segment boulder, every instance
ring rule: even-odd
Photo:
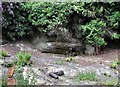
[[[85,48],[85,54],[92,55],[95,53],[95,47],[91,45],[87,44]]]
[[[41,42],[35,45],[37,46],[34,46],[42,52],[45,53],[54,53],[61,54],[65,54],[70,52],[71,53],[72,52],[83,53],[84,49],[84,46],[82,44],[78,43],[71,43],[57,42]]]
[[[53,29],[56,30],[52,32],[52,34],[51,34],[48,36],[43,34],[39,34],[31,36],[33,38],[30,38],[30,42],[32,43],[34,47],[44,53],[52,53],[61,54],[72,53],[77,54],[75,53],[80,54],[82,54],[84,51],[84,45],[77,40],[78,39],[73,38],[71,34],[65,29],[64,28],[65,33],[64,31],[63,33],[63,29]],[[55,33],[54,35],[53,32]],[[57,37],[56,35],[57,33]]]

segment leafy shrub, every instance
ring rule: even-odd
[[[105,42],[103,35],[104,37],[105,32],[104,28],[106,25],[106,23],[102,21],[96,20],[90,20],[92,21],[85,25],[82,25],[80,26],[83,31],[84,35],[86,36],[86,40],[87,40],[89,44],[100,46],[108,44]]]
[[[31,24],[37,26],[41,32],[48,32],[52,26],[54,28],[55,26],[64,25],[66,22],[67,24],[67,17],[75,11],[79,12],[79,11],[83,10],[82,7],[83,3],[81,2],[76,3],[78,2],[71,3],[67,2],[64,3],[60,2],[62,3],[58,2],[28,2],[30,3],[25,3],[22,5],[23,9],[29,13],[28,20],[33,23]]]
[[[86,42],[92,45],[99,45],[97,46],[107,45],[107,42],[105,41],[106,35],[112,39],[119,39],[120,37],[119,27],[120,17],[120,11],[119,13],[120,7],[119,9],[120,2],[110,2],[106,3],[100,2],[91,2],[87,3],[83,2],[19,2],[21,3],[13,2],[4,2],[3,4],[2,2],[3,13],[2,11],[3,17],[2,16],[3,19],[2,24],[3,36],[10,39],[15,40],[19,38],[28,36],[36,30],[38,30],[43,33],[49,35],[49,32],[62,26],[63,27],[65,27],[70,32],[74,38],[81,40],[81,39],[86,38],[85,41]],[[81,28],[80,30],[78,27],[78,25],[83,25],[79,27]],[[74,19],[74,18],[76,15],[78,19]],[[74,23],[72,19],[72,17],[75,21]],[[83,36],[82,37],[79,35],[83,34]],[[66,31],[61,31],[64,32]]]
[[[120,12],[118,10],[117,12],[113,12],[111,16],[109,16],[109,21],[110,21],[109,25],[113,28],[117,29],[120,25],[119,22],[120,24]]]
[[[21,66],[22,65],[23,66],[27,64],[28,65],[29,64],[30,66],[31,62],[30,60],[31,58],[31,54],[29,53],[22,54],[20,51],[17,55],[18,59],[17,64]]]
[[[25,56],[25,61],[30,61],[31,57],[31,54],[30,53],[26,53]]]
[[[21,9],[21,5],[20,4],[22,3],[16,2],[2,2],[2,30],[3,36],[7,38],[7,39],[14,40],[15,40],[22,37],[29,35],[31,32],[32,34],[32,25],[31,27],[30,23],[27,18],[27,13],[25,12]]]

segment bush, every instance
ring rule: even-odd
[[[89,44],[96,45],[100,46],[105,45],[107,44],[104,39],[104,37],[103,37],[106,32],[105,32],[104,28],[106,25],[106,23],[102,21],[96,20],[90,20],[92,21],[86,24],[87,25],[82,25],[80,26],[83,31],[84,35],[86,36],[86,40],[87,40]]]
[[[67,23],[67,19],[69,15],[73,13],[75,11],[79,12],[79,11],[83,10],[83,6],[82,8],[83,3],[81,2],[77,3],[77,2],[72,3],[66,2],[67,3],[51,2],[31,2],[27,3],[23,3],[22,7],[23,7],[24,10],[28,12],[29,15],[28,18],[29,21],[33,23],[31,24],[37,26],[37,28],[39,28],[41,32],[44,32],[45,33],[49,31],[50,27],[53,27],[61,25],[65,25]]]
[[[49,32],[62,26],[63,27],[67,29],[71,33],[73,37],[80,40],[84,38],[86,38],[85,41],[86,42],[92,45],[96,45],[101,46],[108,44],[107,43],[105,40],[106,36],[112,39],[119,39],[120,37],[119,25],[120,19],[120,11],[119,13],[120,7],[119,9],[120,2],[110,2],[106,3],[100,2],[91,2],[87,3],[83,2],[26,2],[22,3],[10,2],[4,2],[2,3],[3,11],[3,22],[2,24],[3,36],[10,39],[15,40],[19,38],[28,36],[36,30],[38,30],[43,33],[49,35]],[[78,25],[82,25],[79,29]],[[76,20],[75,17],[75,16],[77,16]],[[61,31],[64,32],[66,31]],[[74,18],[74,22],[73,20]]]
[[[27,13],[21,9],[21,3],[15,2],[2,2],[2,9],[3,7],[2,16],[2,21],[3,19],[2,24],[2,30],[3,36],[7,38],[7,39],[14,40],[18,39],[19,38],[24,37],[32,33],[32,25],[31,27],[30,23],[27,18]]]

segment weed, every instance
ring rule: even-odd
[[[111,63],[110,67],[114,69],[116,69],[119,64],[120,66],[120,61],[117,59]]]
[[[36,80],[33,74],[33,71],[29,72],[28,74],[27,72],[26,78],[22,75],[24,74],[20,72],[23,72],[21,67],[18,67],[17,65],[16,69],[15,73],[16,71],[16,77],[15,75],[16,81],[16,85],[20,85],[18,86],[23,85],[26,87],[25,85],[35,85],[36,81]],[[32,75],[32,76],[31,77],[31,75]]]
[[[8,53],[2,50],[1,52],[0,50],[0,58],[8,57],[9,56]]]
[[[31,57],[31,54],[30,53],[26,53],[25,56],[25,61],[30,61]]]
[[[114,81],[110,81],[104,82],[99,83],[99,85],[118,85],[118,81],[112,80]]]
[[[15,64],[12,62],[5,62],[4,66],[8,68],[13,66]]]
[[[69,57],[64,60],[67,62],[75,62],[76,61],[74,57]]]
[[[82,81],[86,80],[95,81],[96,79],[96,73],[94,72],[79,72],[76,77],[76,78],[78,81],[82,80]]]
[[[24,54],[20,52],[17,54],[18,59],[17,64],[20,65],[24,66],[25,65],[30,65],[31,61],[30,62],[31,56],[31,54],[30,53],[26,53]]]

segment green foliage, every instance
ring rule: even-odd
[[[118,59],[116,60],[115,61],[111,63],[110,67],[116,69],[119,64],[120,66],[120,61]]]
[[[2,26],[3,32],[3,36],[10,39],[15,40],[19,38],[28,36],[36,30],[40,30],[39,31],[48,35],[49,35],[49,32],[62,26],[63,27],[67,29],[68,29],[69,32],[71,32],[73,37],[80,40],[84,38],[86,38],[85,41],[86,42],[92,45],[96,45],[100,46],[107,45],[107,43],[105,40],[106,37],[105,36],[111,37],[111,39],[119,39],[120,37],[120,31],[119,33],[120,25],[120,7],[119,9],[120,2],[106,2],[108,3],[100,2],[87,2],[89,3],[81,2],[23,2],[19,3],[15,3],[12,10],[14,13],[14,17],[13,15],[9,15],[8,11],[6,9],[2,14],[4,18]],[[10,4],[6,2],[3,3],[3,8],[7,8],[6,4]],[[80,25],[80,29],[79,30],[78,25]],[[75,19],[76,15],[78,17]],[[108,36],[108,32],[109,30],[109,34]],[[17,5],[18,7],[18,8],[16,7]],[[75,22],[72,21],[74,20]],[[82,34],[82,38],[81,36]]]
[[[120,34],[114,33],[111,35],[111,39],[119,39],[120,38]]]
[[[8,55],[8,53],[2,50],[0,52],[0,58],[7,57]]]
[[[16,79],[16,85],[24,87],[23,86],[25,87],[29,85],[35,85],[36,81],[36,80],[33,74],[33,71],[29,71],[31,72],[27,73],[26,78],[24,77],[22,72],[23,72],[21,68],[23,68],[18,66],[17,66],[15,71],[16,75],[15,77]]]
[[[5,10],[2,12],[3,19],[2,22],[2,30],[3,36],[7,38],[8,39],[12,40],[16,40],[16,39],[24,37],[30,35],[32,32],[32,25],[31,27],[30,23],[27,18],[27,13],[21,9],[21,3],[11,2],[13,5],[14,6],[10,8],[13,10],[11,11],[15,13],[12,15],[9,14],[8,10]],[[3,9],[5,9],[5,8],[10,6],[10,3],[8,2],[3,2],[2,5]]]
[[[22,65],[26,65],[27,63],[27,65],[31,63],[30,58],[31,60],[31,54],[29,53],[22,54],[20,51],[17,55],[18,59],[17,64],[21,66]]]
[[[25,56],[25,61],[30,61],[31,57],[31,54],[30,53],[26,53]]]
[[[3,62],[5,63],[1,65],[5,65],[3,66],[8,68],[13,66],[15,64],[12,62]]]
[[[37,27],[41,30],[39,31],[45,32],[49,31],[49,28],[52,27],[60,25],[62,25],[62,24],[67,22],[67,17],[75,11],[77,11],[78,12],[83,10],[83,3],[81,2],[77,3],[77,2],[72,3],[66,2],[67,3],[51,2],[30,2],[28,3],[24,3],[23,5],[23,9],[29,13],[29,17],[28,18],[31,23],[32,21],[32,25],[39,26]]]
[[[86,37],[86,39],[89,44],[96,45],[100,46],[105,45],[107,44],[104,39],[103,37],[105,33],[104,27],[106,26],[106,23],[102,21],[96,20],[90,20],[92,21],[86,24],[87,25],[82,25],[80,26],[83,31],[83,32]]]
[[[113,28],[117,29],[120,25],[119,22],[120,24],[120,12],[118,10],[117,12],[113,12],[111,16],[109,16],[110,25],[109,23],[109,25]]]
[[[76,61],[74,57],[68,57],[64,60],[67,62],[75,62]]]
[[[83,80],[83,81],[86,80],[95,81],[96,79],[96,73],[94,72],[79,72],[76,77],[76,78],[78,81]]]

